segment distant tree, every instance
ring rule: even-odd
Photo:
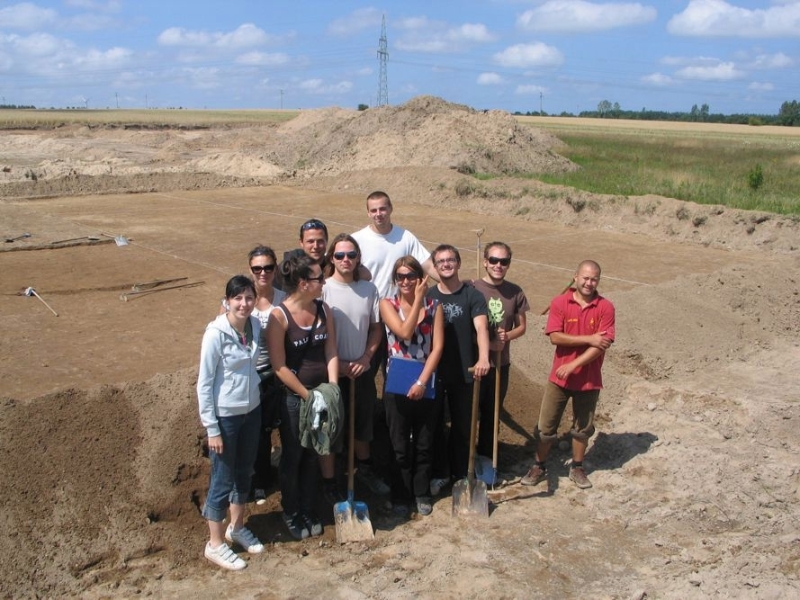
[[[703,104],[700,109],[700,117],[702,121],[707,121],[709,117],[709,105],[707,104]]]
[[[366,104],[360,103],[357,108],[359,112],[360,111],[364,111],[368,109],[370,107]]]
[[[690,113],[690,120],[694,121],[698,120],[699,114],[699,110],[697,104],[694,104],[691,109]]]
[[[612,103],[607,100],[602,100],[598,105],[597,110],[601,117],[603,117],[610,112],[612,108]]]
[[[778,116],[778,124],[786,126],[800,126],[800,105],[796,99],[790,102],[788,101],[782,103]]]

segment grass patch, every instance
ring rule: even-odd
[[[704,204],[718,204],[740,209],[759,210],[784,214],[800,214],[800,198],[796,195],[800,185],[800,141],[796,137],[727,135],[679,132],[629,132],[589,130],[585,131],[563,130],[547,127],[566,144],[558,152],[583,168],[573,173],[535,175],[543,182],[568,186],[595,193],[635,196],[652,194]]]

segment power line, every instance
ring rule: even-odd
[[[381,36],[379,40],[379,47],[377,53],[380,65],[379,76],[379,85],[377,101],[377,106],[389,105],[388,96],[388,77],[387,73],[388,49],[385,15],[382,16],[382,25]]]

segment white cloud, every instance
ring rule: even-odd
[[[480,74],[477,79],[477,84],[482,85],[496,85],[504,83],[504,79],[498,74],[493,72],[486,72]]]
[[[272,42],[275,38],[267,34],[261,29],[252,24],[243,24],[233,31],[225,33],[217,32],[194,31],[176,27],[166,29],[158,37],[158,43],[164,46],[185,47],[205,47],[212,46],[218,49],[230,49],[234,50],[262,45]]]
[[[516,86],[515,94],[520,95],[538,95],[542,94],[547,90],[544,87],[536,85],[528,84]]]
[[[469,46],[494,41],[496,38],[485,25],[478,23],[468,23],[452,26],[440,21],[431,21],[424,17],[402,19],[397,28],[404,32],[399,39],[393,45],[399,50],[411,52],[440,53],[454,53],[466,51]]]
[[[521,67],[521,68],[558,66],[564,63],[564,59],[563,54],[556,48],[540,42],[530,44],[518,44],[505,49],[502,52],[494,54],[492,58],[496,63],[506,67]]]
[[[101,2],[96,0],[66,0],[65,4],[70,7],[82,9],[93,10],[104,12],[119,12],[122,7],[122,2],[119,0],[110,0],[105,2]]]
[[[691,0],[685,10],[672,17],[667,24],[667,31],[672,34],[682,36],[719,37],[723,36],[757,38],[782,37],[800,37],[800,2],[785,2],[763,9],[749,9],[735,6],[723,0]]]
[[[347,37],[366,29],[376,29],[381,25],[382,19],[382,12],[372,7],[355,10],[349,15],[345,17],[332,21],[328,27],[328,32],[332,35],[340,37]]]
[[[199,46],[204,46],[210,43],[211,39],[211,35],[206,32],[200,32],[188,31],[182,28],[177,27],[173,27],[165,30],[158,36],[157,40],[159,44],[166,46],[176,46],[180,47]]]
[[[21,3],[0,9],[0,26],[5,29],[34,30],[55,22],[58,16],[55,10],[42,8],[30,3]]]
[[[183,71],[189,76],[190,84],[193,88],[206,90],[217,89],[221,87],[221,72],[219,68],[202,67],[197,68],[188,68]]]
[[[119,28],[120,24],[118,20],[110,15],[96,14],[90,14],[88,13],[73,17],[63,20],[63,28],[66,29],[85,32],[94,31],[100,31]]]
[[[657,18],[657,9],[637,3],[609,3],[601,4],[579,0],[550,0],[535,8],[527,11],[517,18],[517,26],[526,31],[571,32],[583,32],[600,31],[652,22]]]
[[[728,81],[743,78],[744,72],[737,69],[734,63],[730,62],[722,62],[715,65],[698,65],[685,67],[676,71],[675,76],[684,79],[711,81]]]
[[[318,78],[300,81],[299,88],[309,93],[318,95],[329,94],[343,94],[348,92],[352,89],[353,85],[351,81],[342,81],[331,84],[325,84],[323,80]]]
[[[453,41],[460,41],[481,43],[493,41],[495,38],[488,30],[484,24],[465,24],[448,30],[446,34],[448,38]]]
[[[662,87],[670,85],[675,81],[669,76],[658,72],[641,77],[641,82],[658,87]]]
[[[236,62],[239,64],[255,66],[277,66],[284,65],[290,62],[289,56],[284,53],[268,53],[256,51],[252,51],[241,55],[236,58]]]
[[[752,82],[748,87],[749,90],[754,91],[774,91],[774,86],[772,83],[764,82]]]
[[[703,56],[690,57],[674,56],[666,56],[661,59],[660,63],[670,66],[714,66],[719,64],[722,62],[719,58]]]
[[[774,54],[760,54],[754,57],[752,60],[748,62],[748,68],[755,69],[779,69],[791,67],[793,66],[795,62],[792,58],[781,52]]]

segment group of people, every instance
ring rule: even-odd
[[[366,201],[370,224],[352,234],[341,233],[328,243],[327,227],[315,218],[300,226],[298,249],[286,253],[280,264],[273,249],[259,245],[248,254],[251,277],[237,275],[228,282],[221,312],[208,326],[203,337],[197,389],[201,422],[207,431],[211,468],[209,491],[202,512],[210,528],[204,556],[224,568],[238,570],[247,565],[229,544],[255,554],[265,547],[242,522],[247,501],[265,502],[268,482],[271,431],[278,427],[281,443],[279,482],[284,523],[291,536],[299,540],[324,533],[317,509],[322,499],[327,507],[346,499],[339,483],[343,474],[337,457],[352,439],[358,481],[377,494],[391,494],[392,511],[406,517],[413,508],[423,517],[433,511],[433,498],[451,481],[467,476],[470,445],[476,443],[479,454],[492,455],[495,377],[499,377],[501,406],[508,387],[510,364],[509,343],[526,333],[528,302],[522,289],[506,279],[513,255],[510,247],[501,241],[486,244],[483,255],[484,277],[469,282],[460,278],[461,258],[458,248],[444,243],[429,252],[412,233],[392,223],[392,202],[385,192],[372,192]],[[592,261],[583,261],[575,274],[574,286],[552,301],[545,332],[557,349],[535,435],[538,442],[535,462],[521,482],[533,486],[547,479],[546,459],[568,400],[573,399],[573,460],[569,477],[580,487],[591,486],[582,465],[601,385],[600,370],[604,353],[614,341],[614,308],[596,292],[601,267]],[[470,439],[473,384],[480,386],[480,424],[477,440]],[[355,399],[353,432],[347,431],[347,396]],[[379,372],[386,387],[379,398],[376,377]],[[411,373],[410,379],[400,380],[400,373]]]

